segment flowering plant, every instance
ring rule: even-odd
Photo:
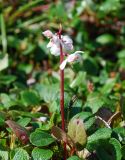
[[[79,62],[81,59],[81,55],[79,54],[84,52],[80,51],[77,51],[71,54],[66,53],[72,51],[74,47],[73,46],[73,42],[71,38],[69,36],[65,35],[64,37],[62,34],[60,39],[58,33],[54,34],[49,30],[47,30],[43,32],[43,35],[51,40],[49,42],[47,45],[47,49],[48,48],[50,49],[50,53],[53,55],[58,56],[60,55],[60,44],[62,47],[63,55],[67,57],[61,64],[60,67],[61,71],[62,70],[64,69],[68,61],[70,63],[76,62]]]
[[[49,39],[50,39],[49,43],[47,44],[47,48],[49,48],[51,54],[56,56],[60,56],[60,106],[62,122],[62,130],[65,131],[65,127],[64,104],[64,69],[67,63],[71,63],[78,62],[81,60],[81,55],[79,54],[84,52],[80,51],[77,51],[71,54],[69,54],[73,49],[73,43],[72,39],[68,36],[66,35],[62,35],[62,27],[60,26],[59,32],[54,34],[49,30],[44,31],[43,34],[43,35]],[[64,142],[64,160],[66,160],[66,142]],[[65,59],[63,58],[66,57]]]

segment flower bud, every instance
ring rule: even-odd
[[[53,33],[49,30],[45,30],[47,31],[42,32],[44,36],[48,38],[52,38],[53,37]]]

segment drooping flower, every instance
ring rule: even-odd
[[[73,50],[73,42],[71,38],[69,36],[65,35],[66,36],[61,35],[61,39],[58,38],[60,37],[56,34],[54,34],[49,30],[47,30],[43,32],[43,35],[48,38],[50,39],[50,41],[47,46],[47,48],[50,48],[51,55],[52,54],[56,56],[59,56],[60,54],[60,43],[62,46],[63,51],[68,51]]]
[[[81,51],[77,51],[72,54],[68,55],[68,57],[61,63],[60,68],[62,71],[64,69],[67,63],[71,63],[78,62],[81,60],[81,55],[78,53],[84,53]]]

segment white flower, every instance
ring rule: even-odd
[[[61,39],[58,38],[60,37],[56,34],[53,34],[50,30],[46,30],[48,31],[43,32],[43,35],[51,40],[50,41],[47,45],[47,48],[50,48],[51,55],[52,54],[56,56],[59,56],[60,54],[60,43],[62,46],[63,51],[68,51],[73,50],[73,42],[71,38],[65,35],[66,36],[61,35]]]
[[[84,53],[81,51],[76,51],[76,52],[70,55],[68,55],[68,57],[61,63],[60,68],[62,70],[63,70],[68,62],[70,63],[77,62],[81,60],[81,55],[78,53]]]
[[[72,39],[68,36],[62,36],[62,45],[64,49],[65,50],[69,50],[67,51],[72,50],[73,50],[73,43]]]

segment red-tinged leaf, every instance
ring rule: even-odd
[[[7,120],[6,123],[12,130],[13,132],[19,139],[23,144],[27,144],[29,140],[28,133],[26,129],[15,122],[11,120]]]
[[[74,142],[73,141],[70,137],[71,136],[68,136],[66,132],[63,131],[63,130],[56,126],[53,126],[51,131],[54,137],[58,139],[57,140],[61,141],[61,140],[71,146],[74,146]]]

